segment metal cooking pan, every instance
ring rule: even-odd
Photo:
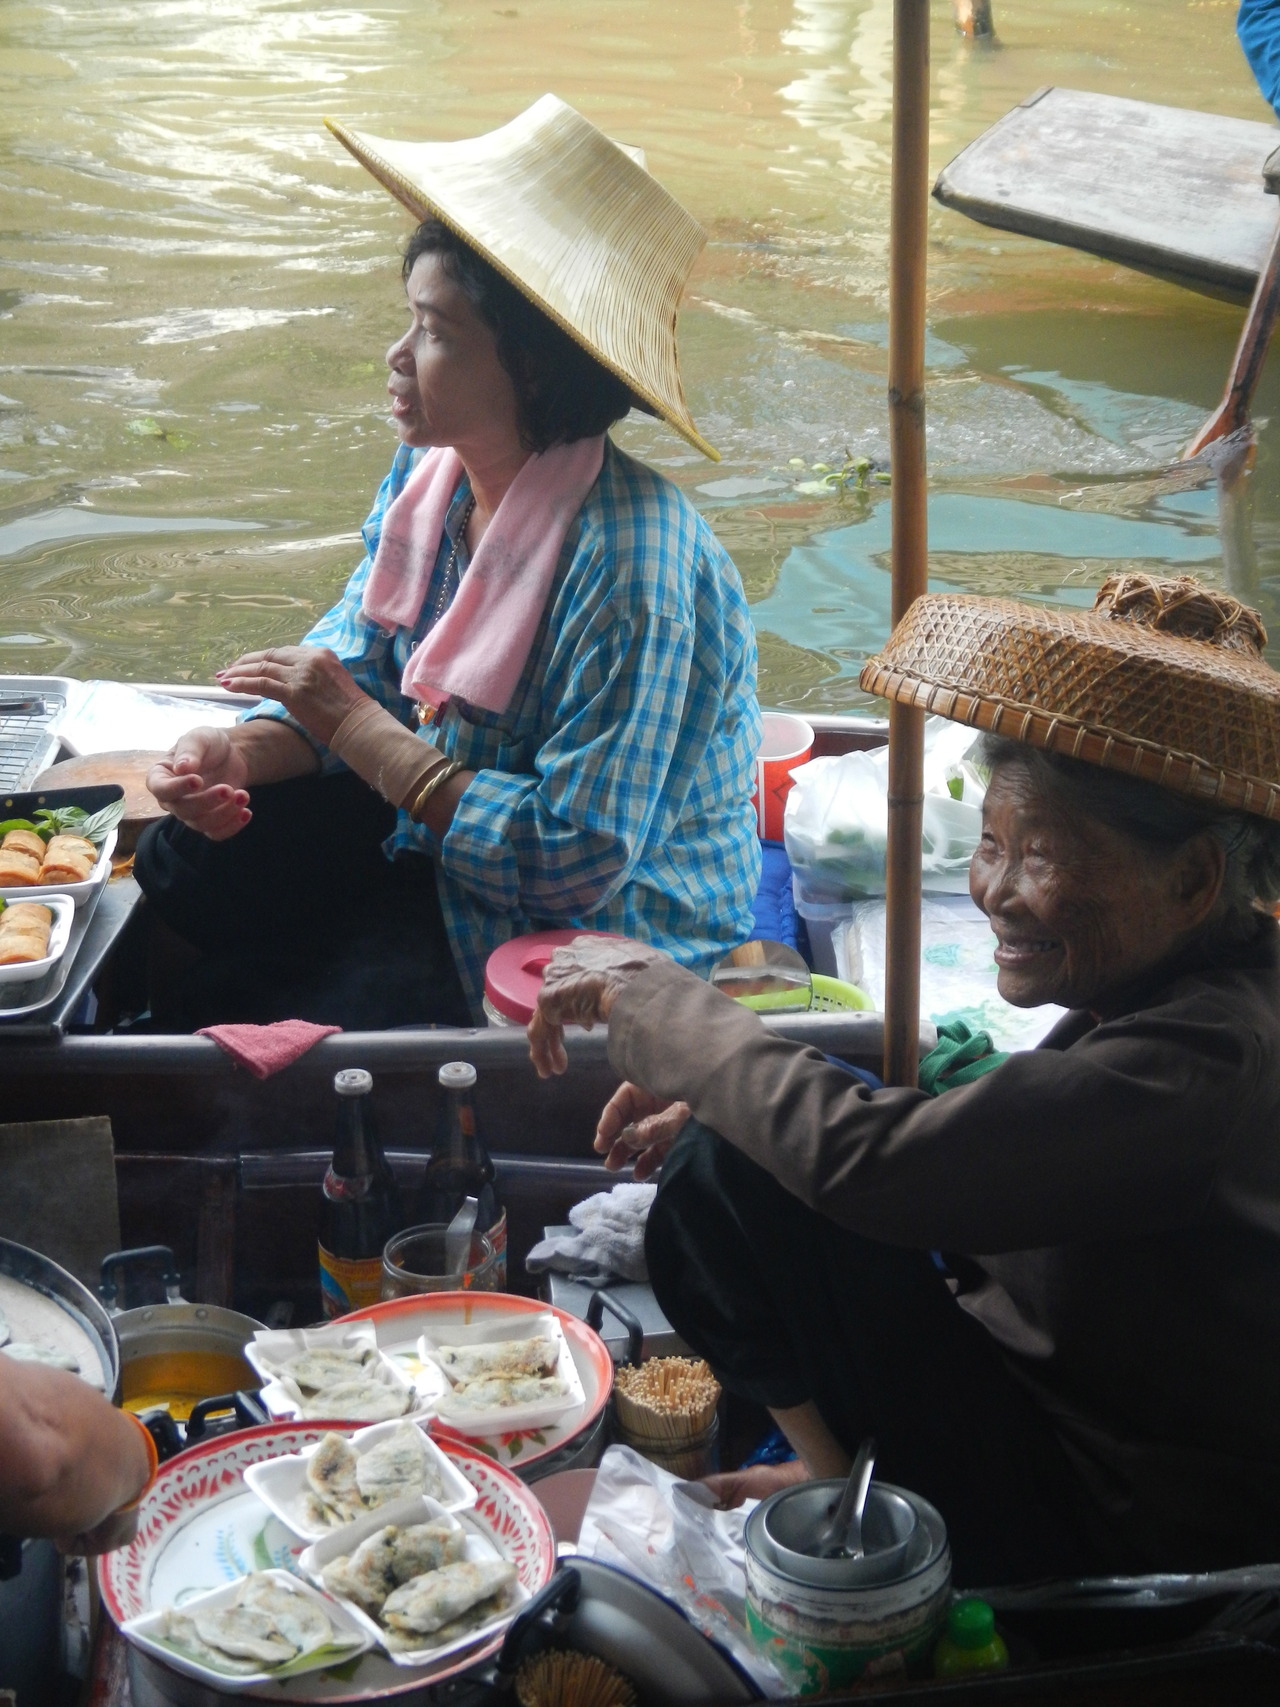
[[[74,1276],[40,1253],[6,1239],[0,1239],[0,1273],[38,1292],[65,1311],[90,1338],[102,1361],[105,1391],[108,1398],[115,1396],[119,1384],[120,1354],[116,1331],[103,1304]]]
[[[174,1421],[185,1423],[199,1400],[259,1386],[259,1378],[243,1356],[243,1347],[263,1325],[257,1320],[221,1306],[188,1302],[182,1298],[173,1252],[168,1247],[150,1246],[114,1253],[103,1260],[101,1292],[120,1343],[122,1403],[134,1410],[167,1409]],[[131,1269],[161,1266],[165,1302],[120,1311],[116,1308],[121,1275]]]

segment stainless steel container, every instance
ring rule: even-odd
[[[800,1696],[853,1686],[879,1684],[924,1672],[950,1600],[951,1562],[945,1524],[933,1505],[907,1490],[882,1485],[911,1503],[918,1519],[913,1543],[900,1575],[887,1582],[858,1586],[823,1586],[797,1579],[780,1566],[765,1527],[770,1510],[813,1484],[782,1490],[756,1508],[745,1525],[748,1624],[754,1639]],[[845,1484],[838,1479],[824,1485],[835,1499]]]

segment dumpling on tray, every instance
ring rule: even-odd
[[[560,1376],[548,1377],[491,1375],[478,1378],[457,1387],[441,1402],[441,1409],[456,1413],[505,1409],[562,1398],[569,1390]]]
[[[516,1583],[517,1573],[513,1564],[500,1560],[454,1562],[419,1576],[398,1587],[386,1600],[379,1619],[391,1638],[389,1645],[410,1649],[424,1645],[423,1638],[430,1637],[467,1613],[484,1609],[483,1615],[475,1621],[480,1623],[490,1610],[497,1611]]]
[[[392,1591],[414,1577],[462,1559],[466,1537],[460,1526],[438,1521],[401,1527],[389,1524],[364,1540],[352,1554],[336,1557],[322,1569],[322,1577],[327,1590],[355,1601],[375,1617]]]
[[[394,1386],[370,1376],[363,1379],[349,1380],[320,1390],[305,1400],[301,1407],[301,1416],[311,1419],[327,1418],[369,1422],[389,1421],[404,1415],[413,1402],[413,1389]]]
[[[357,1456],[350,1444],[341,1434],[326,1434],[306,1464],[306,1478],[314,1502],[308,1506],[308,1515],[335,1526],[361,1515],[366,1508],[357,1481]]]
[[[436,1359],[453,1384],[466,1384],[484,1376],[552,1376],[556,1370],[560,1349],[558,1341],[550,1336],[541,1335],[523,1339],[516,1339],[464,1346],[440,1345],[435,1353]]]
[[[429,1455],[420,1431],[411,1423],[403,1423],[383,1440],[355,1457],[355,1478],[360,1496],[366,1509],[375,1508],[397,1498],[420,1494],[439,1499],[444,1490],[438,1465]]]

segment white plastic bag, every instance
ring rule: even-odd
[[[791,1687],[753,1643],[746,1625],[743,1529],[757,1501],[748,1501],[735,1510],[721,1511],[709,1504],[710,1495],[700,1484],[681,1481],[624,1446],[611,1447],[604,1453],[582,1524],[576,1551],[633,1574],[680,1608],[695,1626],[729,1652],[768,1698],[790,1694]]]
[[[837,899],[884,894],[887,831],[888,751],[884,748],[815,759],[793,771],[794,784],[787,797],[784,828],[786,851],[807,899]],[[969,863],[981,833],[981,807],[986,787],[966,757],[978,738],[973,729],[936,716],[927,720],[925,734],[922,872],[924,889],[967,893]]]

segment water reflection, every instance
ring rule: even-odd
[[[0,11],[0,92],[9,121],[0,142],[0,550],[0,635],[7,667],[200,680],[245,646],[295,638],[330,600],[358,553],[357,529],[394,448],[383,414],[382,353],[402,315],[395,257],[408,221],[323,132],[323,112],[378,134],[464,136],[499,124],[550,87],[647,156],[712,233],[680,329],[693,412],[726,459],[714,470],[668,432],[642,419],[622,427],[622,442],[661,465],[711,517],[740,565],[760,625],[764,697],[815,706],[853,703],[859,656],[884,636],[888,508],[876,498],[857,510],[820,486],[847,451],[885,461],[885,301],[892,0],[526,0],[386,0],[375,9],[275,0],[37,0]],[[1223,554],[1213,470],[1168,470],[1220,393],[1240,313],[1077,254],[986,231],[936,207],[930,217],[929,449],[938,583],[1083,603],[1109,567],[1184,568],[1255,593],[1274,629],[1280,626],[1280,511],[1270,428],[1262,428],[1253,485],[1227,489]],[[999,0],[1000,51],[975,51],[952,35],[950,0],[934,0],[933,147],[935,167],[1037,85],[1058,82],[1252,117],[1266,116],[1232,40],[1230,8],[1129,0],[1121,19],[1105,0]],[[1276,415],[1280,382],[1264,377],[1258,413]]]

